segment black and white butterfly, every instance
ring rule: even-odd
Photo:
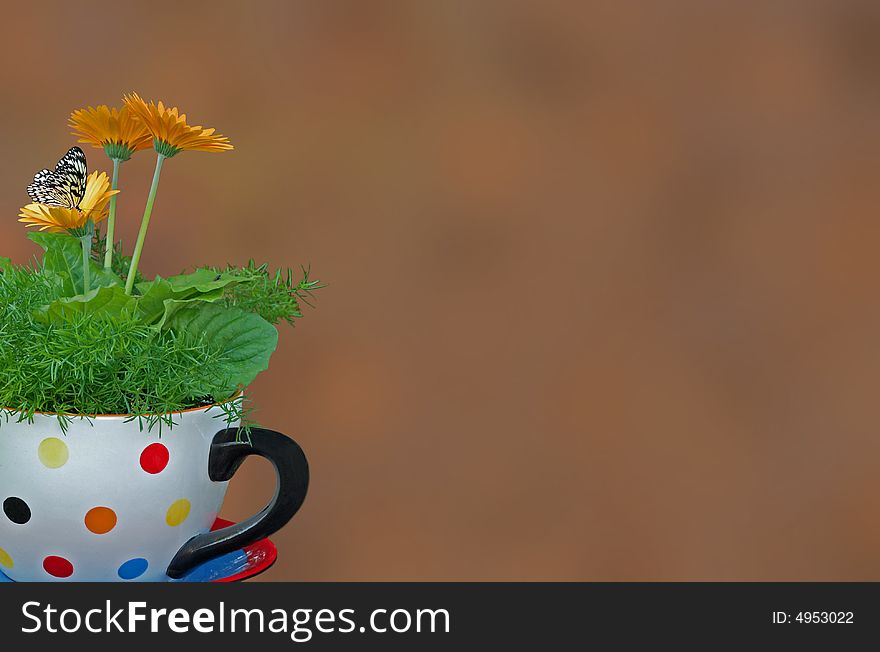
[[[84,197],[86,186],[87,162],[83,150],[78,147],[73,147],[59,160],[54,170],[44,169],[38,172],[34,177],[33,183],[27,187],[27,191],[33,202],[51,206],[56,206],[76,209]]]

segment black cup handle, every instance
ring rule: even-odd
[[[279,432],[255,427],[250,429],[250,437],[236,428],[223,429],[215,435],[211,446],[208,464],[209,477],[213,482],[229,481],[245,459],[251,455],[258,455],[270,461],[275,468],[277,479],[275,497],[261,512],[239,523],[219,530],[197,535],[184,544],[169,564],[166,574],[173,579],[179,579],[192,569],[209,560],[251,544],[276,532],[286,524],[300,508],[306,497],[309,481],[309,469],[307,460],[301,448],[294,440]]]

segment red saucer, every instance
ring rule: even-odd
[[[268,570],[277,561],[277,548],[269,539],[265,538],[243,548],[236,557],[227,560],[227,556],[213,562],[208,562],[205,566],[216,566],[217,561],[226,560],[226,564],[222,569],[218,568],[213,569],[220,572],[219,576],[208,581],[215,582],[238,582],[254,577]],[[230,521],[217,517],[211,529],[213,531],[235,524]]]

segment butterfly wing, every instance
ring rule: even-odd
[[[77,209],[85,194],[87,166],[85,154],[79,147],[72,147],[59,161],[54,170],[43,169],[35,175],[33,183],[28,186],[27,191],[29,195],[34,202],[52,206],[58,206]]]
[[[69,207],[73,200],[70,193],[65,189],[64,185],[57,180],[53,171],[45,169],[37,173],[34,177],[33,183],[27,187],[27,191],[33,202],[51,206],[64,206]]]
[[[72,147],[57,164],[55,170],[55,177],[63,179],[63,185],[73,202],[72,208],[78,207],[85,194],[86,185],[87,167],[86,157],[82,149],[78,147]]]

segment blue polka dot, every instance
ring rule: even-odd
[[[124,580],[130,580],[138,578],[145,573],[148,567],[148,563],[146,559],[140,558],[135,558],[126,562],[118,569],[118,576]]]

